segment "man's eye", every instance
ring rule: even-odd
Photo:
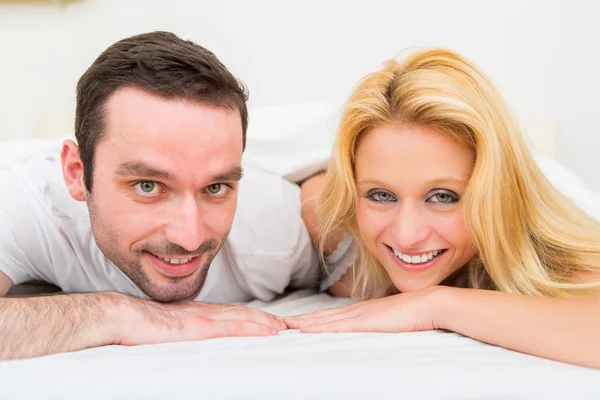
[[[158,194],[158,190],[160,189],[159,185],[155,182],[149,181],[143,181],[135,184],[134,186],[139,194],[143,196],[155,195]]]
[[[214,184],[207,187],[207,189],[208,193],[212,195],[212,196],[221,197],[227,194],[229,187],[224,184],[218,183],[219,184]]]

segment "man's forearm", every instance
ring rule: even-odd
[[[113,343],[117,335],[117,329],[114,316],[125,296],[114,293],[90,293],[88,294],[71,294],[25,298],[0,298],[0,359],[4,360],[39,356],[63,352],[74,351]]]

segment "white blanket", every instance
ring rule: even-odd
[[[484,344],[457,334],[440,331],[396,334],[363,333],[357,334],[302,334],[294,330],[272,337],[226,338],[193,342],[133,347],[112,346],[33,359],[4,362],[0,363],[0,398],[21,399],[32,398],[89,399],[178,399],[191,398],[214,399],[345,399],[352,398],[385,399],[447,398],[496,399],[542,399],[600,398],[600,372],[534,357]],[[300,291],[268,304],[253,301],[250,305],[280,315],[288,315],[347,304],[350,300],[333,298],[328,295]]]

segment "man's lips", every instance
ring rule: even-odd
[[[171,258],[161,257],[149,252],[145,252],[154,266],[155,266],[162,275],[173,277],[182,277],[191,274],[197,270],[200,264],[201,256]],[[166,262],[165,258],[171,260]]]

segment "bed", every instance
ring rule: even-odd
[[[301,334],[296,331],[287,331],[275,337],[261,338],[225,338],[193,342],[131,347],[112,346],[33,359],[0,363],[0,398],[127,399],[203,398],[218,399],[305,399],[366,398],[381,399],[414,398],[533,399],[600,398],[600,372],[534,357],[481,343],[454,333],[440,331],[399,334]],[[351,301],[299,290],[269,303],[253,302],[248,305],[276,314],[286,315],[346,304]]]
[[[53,398],[70,399],[93,398],[152,399],[175,398],[244,399],[421,398],[527,398],[600,398],[600,371],[555,362],[488,345],[450,332],[440,331],[398,334],[363,333],[341,334],[302,334],[294,329],[269,338],[225,338],[193,342],[128,347],[112,346],[32,359],[0,362],[0,398]],[[293,181],[299,181],[322,168],[331,148],[331,131],[337,116],[336,109],[319,104],[307,104],[291,107],[251,109],[252,120],[244,162],[284,176]],[[541,166],[553,183],[589,213],[600,219],[600,195],[586,188],[582,181],[552,158],[553,138],[551,124],[542,124],[545,128],[529,135]],[[289,292],[269,303],[254,301],[247,305],[279,315],[291,315],[348,304],[353,301],[310,291]],[[61,139],[17,141],[0,145],[0,160],[16,159],[32,151],[55,152],[60,146]]]

